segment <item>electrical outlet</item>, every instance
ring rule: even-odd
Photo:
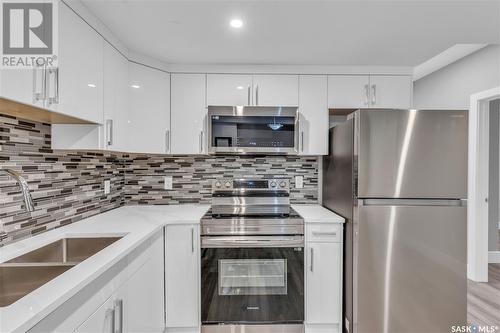
[[[110,193],[110,180],[105,180],[104,183],[104,194],[106,195]]]
[[[164,189],[167,190],[172,190],[173,186],[173,181],[172,176],[165,176],[164,179]]]
[[[295,176],[295,188],[300,189],[304,187],[303,178],[303,176]]]

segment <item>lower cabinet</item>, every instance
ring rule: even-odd
[[[187,224],[185,225],[168,225],[165,230],[165,257],[166,299],[166,332],[199,332],[200,323],[199,304],[200,297],[199,292],[200,288],[199,251],[199,226]]]
[[[163,250],[164,238],[163,230],[147,240],[131,253],[112,267],[42,320],[29,330],[29,332],[82,332],[95,333],[99,332],[108,333],[139,332],[164,332],[164,265]]]
[[[313,223],[306,226],[306,316],[305,329],[306,333],[319,332],[325,333],[342,332],[341,322],[342,314],[342,253],[343,249],[342,240],[342,226],[338,224]]]

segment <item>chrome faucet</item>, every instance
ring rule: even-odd
[[[21,192],[22,192],[26,211],[30,212],[34,211],[34,204],[29,188],[27,181],[21,176],[21,174],[11,169],[0,169],[0,172],[2,172],[6,173],[16,180],[20,187]]]

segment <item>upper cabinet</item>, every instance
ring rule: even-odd
[[[253,75],[254,99],[254,106],[298,106],[299,82],[298,75]]]
[[[298,106],[298,93],[299,82],[298,75],[250,75],[228,74],[207,74],[207,105],[252,106]]]
[[[410,76],[400,75],[328,75],[328,107],[340,109],[365,108],[397,108],[406,109],[412,106],[411,100],[412,82]]]
[[[128,136],[132,133],[133,137],[128,143],[125,151],[129,152],[148,153],[170,153],[171,147],[170,118],[170,74],[138,64],[129,62],[129,99]]]
[[[252,75],[217,74],[207,74],[207,105],[242,106],[247,106],[252,104]]]
[[[46,73],[46,92],[45,107],[51,110],[85,120],[97,123],[103,123],[103,39],[95,30],[82,20],[63,2],[59,2],[59,47],[58,68],[47,68]]]
[[[206,135],[206,74],[171,74],[171,100],[172,142],[171,154],[205,154],[207,150]]]
[[[326,155],[328,152],[328,135],[329,125],[327,99],[327,75],[300,75],[299,82],[299,155]]]

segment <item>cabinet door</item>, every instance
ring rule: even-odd
[[[205,102],[206,90],[206,74],[172,74],[171,79],[172,137],[172,154],[201,154],[206,153],[206,133],[205,129],[206,113],[206,106]]]
[[[342,288],[341,281],[341,259],[342,243],[321,243],[309,243],[307,247],[306,300],[306,322],[310,324],[339,324],[341,308],[341,292]]]
[[[101,127],[103,132],[102,136],[106,149],[118,151],[126,151],[128,144],[128,138],[130,134],[129,122],[129,73],[128,60],[108,43],[104,41],[104,126]]]
[[[298,75],[253,75],[253,105],[260,106],[298,106]]]
[[[115,318],[114,303],[113,299],[110,298],[103,304],[88,318],[73,332],[84,333],[114,333]]]
[[[198,225],[168,225],[166,229],[165,245],[166,295],[166,327],[195,327],[199,326],[199,273]]]
[[[319,75],[300,75],[299,81],[299,155],[324,155],[328,153],[328,133],[329,125],[327,101],[327,76]]]
[[[126,150],[130,152],[151,153],[168,153],[170,146],[170,98],[169,94],[170,88],[170,75],[165,72],[134,63],[129,63],[129,108],[129,135],[134,136],[128,142]]]
[[[115,311],[117,331],[126,333],[145,332],[163,332],[164,326],[164,284],[163,237],[156,239],[147,251],[147,260],[133,272],[131,277],[119,289],[114,295],[115,303]]]
[[[81,19],[64,3],[60,1],[59,10],[59,56],[58,71],[49,73],[47,81],[47,108],[64,114],[97,123],[103,123],[103,40],[100,35]]]
[[[39,107],[44,107],[43,92],[44,94],[44,68],[39,68],[25,69],[2,69],[0,77],[0,96],[4,98],[26,104],[33,105]]]
[[[410,108],[412,104],[411,101],[412,81],[410,76],[399,76],[377,75],[372,75],[370,78],[370,92],[371,96],[370,101],[371,107],[382,108],[395,108],[406,109]]]
[[[207,74],[207,105],[218,105],[241,106],[251,105],[252,75],[223,74]]]
[[[358,108],[364,108],[369,107],[369,77],[365,75],[328,75],[328,108],[345,108],[349,109]]]

